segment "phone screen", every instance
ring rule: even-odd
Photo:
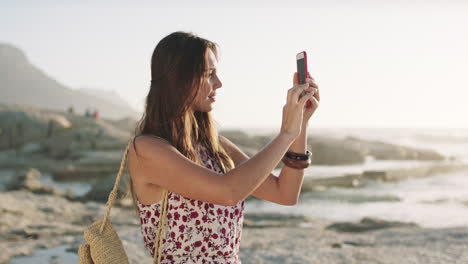
[[[306,75],[307,67],[306,63],[307,63],[307,56],[305,52],[301,52],[296,55],[297,66],[297,70],[298,74],[299,84],[305,84],[306,80]],[[302,92],[300,96],[298,97],[300,98],[306,94],[306,92]]]
[[[302,58],[297,60],[297,70],[299,77],[299,84],[304,84],[305,82],[305,74],[307,74],[303,71],[305,70],[304,63],[304,58]]]

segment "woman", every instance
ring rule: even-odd
[[[288,150],[305,154],[307,122],[319,104],[318,88],[312,79],[307,79],[308,83],[304,85],[295,84],[287,93],[287,102],[284,108],[280,134],[251,159],[226,138],[218,135],[211,113],[217,91],[223,85],[217,75],[217,48],[214,43],[189,33],[175,32],[162,39],[155,48],[151,63],[151,86],[146,101],[146,109],[137,129],[136,136],[128,153],[132,195],[141,220],[141,229],[146,247],[153,256],[157,227],[159,223],[164,189],[168,190],[167,216],[162,247],[162,263],[240,263],[239,252],[245,199],[250,195],[282,205],[294,205],[297,201],[303,177],[303,170],[284,166],[279,178],[270,173],[277,165]],[[312,101],[312,107],[304,108],[307,99]],[[299,94],[304,91],[308,93],[299,100]]]

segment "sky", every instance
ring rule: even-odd
[[[275,128],[281,126],[282,109],[286,101],[287,90],[292,87],[292,76],[296,69],[295,54],[303,50],[308,53],[309,69],[320,87],[321,99],[320,105],[309,122],[309,127],[346,128],[365,127],[390,128],[468,128],[468,1],[337,1],[202,1],[154,1],[7,1],[0,2],[0,41],[15,45],[24,51],[32,63],[60,82],[74,89],[83,87],[114,90],[138,111],[143,111],[145,97],[149,90],[151,54],[159,41],[168,34],[180,30],[194,33],[219,44],[221,50],[218,68],[223,87],[218,90],[212,113],[221,128]]]

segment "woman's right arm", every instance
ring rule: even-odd
[[[129,149],[130,168],[132,177],[137,177],[142,181],[148,183],[155,184],[171,191],[192,199],[223,205],[234,205],[252,193],[266,178],[279,162],[293,140],[285,134],[280,134],[267,145],[259,152],[240,166],[231,170],[225,174],[221,175],[211,170],[197,164],[183,155],[173,146],[160,139],[151,138],[147,136],[140,136],[135,141],[138,156],[136,156],[133,146]]]
[[[312,92],[298,100],[299,94],[303,91],[311,91],[306,84],[289,89],[287,102],[283,109],[283,117],[281,131],[275,138],[253,157],[239,166],[222,175],[195,163],[183,155],[173,146],[160,139],[148,136],[140,136],[135,139],[135,143],[137,156],[132,143],[129,149],[129,165],[132,177],[137,177],[140,181],[157,185],[188,198],[223,205],[234,205],[249,196],[269,175],[279,162],[289,147],[300,132],[302,119],[302,112],[306,101],[311,98]]]

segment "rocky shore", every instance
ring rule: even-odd
[[[8,178],[0,173],[0,250],[0,263],[76,263],[78,245],[83,243],[83,232],[85,227],[104,214],[108,194],[114,183],[125,145],[131,137],[136,120],[128,119],[117,120],[91,119],[74,114],[29,107],[0,105],[0,170],[7,169],[13,171]],[[312,219],[303,215],[248,213],[245,217],[241,253],[242,263],[468,263],[468,254],[464,251],[468,241],[468,227],[436,229],[422,228],[413,223],[405,223],[365,217],[355,222],[334,222],[323,219]],[[445,157],[435,151],[360,139],[355,137],[337,138],[322,135],[308,138],[308,147],[314,151],[313,165],[338,165],[361,164],[370,157],[376,160],[429,161],[422,167],[367,170],[358,173],[329,175],[325,178],[305,177],[302,192],[318,196],[327,194],[323,191],[334,187],[354,189],[381,182],[392,182],[425,177],[456,171],[468,171],[468,165],[452,157]],[[141,237],[139,221],[135,215],[129,201],[124,199],[119,201],[112,211],[112,221],[122,240],[132,263],[151,263],[151,259],[145,251]],[[272,140],[274,135],[251,135],[238,130],[220,131],[251,157]],[[92,180],[90,191],[79,195],[70,190],[63,190],[44,183],[42,174],[48,174],[56,182]],[[399,197],[379,196],[372,199],[391,201],[399,201]],[[123,180],[120,189],[121,196],[125,191],[125,184]],[[325,197],[328,201],[334,197]]]
[[[50,171],[56,179],[67,179],[89,177],[104,177],[111,173],[115,173],[118,168],[126,144],[132,137],[137,120],[126,118],[119,120],[95,119],[75,114],[26,106],[8,105],[0,105],[0,168],[22,168],[30,166],[42,170]],[[313,165],[332,165],[361,163],[370,157],[380,160],[406,160],[439,161],[452,160],[454,157],[446,157],[432,150],[398,145],[377,141],[365,140],[354,137],[337,138],[324,135],[308,137],[308,148],[314,150]],[[252,156],[272,140],[275,135],[251,135],[239,130],[221,130],[220,134],[228,138],[241,148],[247,155]]]
[[[468,242],[468,227],[437,229],[421,228],[414,224],[371,219],[365,219],[357,223],[333,223],[319,219],[312,219],[298,215],[260,214],[246,214],[241,247],[242,264],[257,263],[463,263],[468,261],[466,246]],[[0,251],[0,263],[8,263],[22,258],[30,263],[76,263],[78,245],[83,243],[83,231],[85,227],[104,214],[105,204],[89,201],[84,203],[71,201],[63,197],[50,194],[37,194],[27,191],[0,192]],[[151,259],[145,250],[141,238],[138,219],[130,208],[123,206],[116,206],[112,212],[111,219],[123,242],[131,263],[151,263]],[[52,254],[44,260],[36,252],[59,247],[65,252],[69,252],[68,257],[56,257]],[[35,254],[32,258],[24,258]]]

